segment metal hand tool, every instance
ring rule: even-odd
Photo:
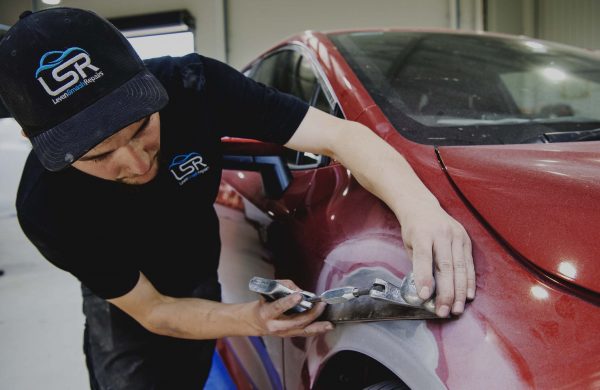
[[[376,279],[370,291],[369,296],[375,299],[386,301],[405,306],[424,309],[431,313],[435,313],[435,295],[426,300],[424,300],[418,295],[414,279],[414,275],[411,273],[404,278],[399,287],[382,279]],[[435,292],[435,286],[433,288]]]
[[[400,305],[412,307],[422,308],[430,312],[435,313],[435,306],[434,299],[431,298],[425,301],[418,296],[414,279],[414,275],[411,273],[404,278],[399,287],[383,279],[376,278],[373,283],[369,288],[361,289],[350,286],[336,288],[328,290],[318,296],[306,299],[310,302],[324,302],[330,304],[344,303],[361,296],[368,296],[372,298],[389,302]]]
[[[289,288],[275,280],[254,276],[249,282],[249,287],[250,291],[256,292],[265,298],[267,301],[271,302],[297,292]],[[303,312],[312,308],[314,304],[309,300],[314,299],[315,294],[307,291],[299,291],[303,296],[303,300],[291,310],[285,313],[292,312]]]
[[[300,291],[304,299],[291,311],[298,312],[302,312],[311,308],[314,302],[323,302],[329,304],[335,304],[344,303],[362,296],[368,296],[374,299],[396,304],[416,309],[423,309],[431,313],[435,313],[435,309],[434,296],[427,300],[423,300],[418,296],[414,279],[414,275],[410,272],[401,282],[400,287],[382,279],[376,278],[370,287],[366,288],[359,288],[351,286],[347,286],[330,289],[317,296],[310,292],[304,291]],[[250,280],[249,286],[250,290],[260,294],[270,301],[284,297],[295,292],[275,280],[258,277],[255,277]]]

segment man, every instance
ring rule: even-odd
[[[270,335],[291,336],[312,336],[332,329],[332,323],[316,320],[323,310],[322,304],[303,314],[284,315],[302,299],[297,293],[268,304],[262,301],[239,304],[221,304],[216,271],[220,248],[217,219],[213,206],[220,179],[221,136],[251,138],[281,144],[296,150],[328,155],[344,164],[364,187],[383,200],[396,214],[402,226],[404,242],[413,259],[417,285],[423,299],[433,294],[433,263],[437,285],[436,312],[442,317],[463,312],[465,299],[475,297],[475,281],[470,241],[463,227],[442,210],[436,200],[397,152],[362,125],[336,118],[311,108],[297,99],[254,82],[223,63],[195,54],[177,58],[163,57],[142,63],[124,37],[107,21],[90,12],[65,7],[24,14],[0,42],[0,95],[34,147],[25,165],[17,199],[18,219],[26,235],[49,261],[76,276],[82,283],[86,324],[84,348],[93,389],[198,389],[207,377],[215,339],[226,336]],[[177,168],[194,158],[195,173],[184,180]]]

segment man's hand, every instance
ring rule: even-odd
[[[439,316],[446,317],[451,309],[456,314],[463,312],[466,297],[473,298],[475,294],[475,277],[470,240],[464,228],[441,208],[438,201],[419,178],[401,154],[363,125],[334,117],[311,107],[300,126],[285,146],[296,150],[328,155],[348,168],[363,187],[385,202],[400,220],[404,242],[412,258],[417,288],[423,292],[419,295],[423,298],[429,297],[433,291],[433,272],[437,283],[436,311]]]
[[[434,286],[432,271],[435,276],[436,286],[436,314],[441,317],[446,317],[451,310],[453,314],[459,314],[463,312],[466,298],[473,299],[475,295],[475,275],[470,238],[462,225],[445,212],[438,204],[429,202],[408,208],[399,217],[401,224],[404,244],[413,262],[413,269],[417,291],[422,299],[430,298]]]
[[[123,296],[108,300],[131,316],[148,330],[156,334],[185,339],[213,339],[230,336],[251,336],[272,334],[282,336],[311,336],[333,329],[331,322],[312,322],[323,312],[324,304],[318,304],[310,310],[301,314],[285,315],[284,313],[300,302],[300,294],[294,294],[270,303],[259,301],[235,304],[226,304],[198,298],[175,298],[161,295],[141,272],[140,277],[134,289]],[[293,290],[301,290],[290,281],[279,281]]]
[[[299,336],[313,336],[319,334],[324,333],[333,329],[333,324],[327,321],[314,322],[322,313],[325,308],[326,304],[322,303],[316,303],[312,309],[298,314],[287,315],[283,314],[288,310],[299,304],[302,299],[302,295],[298,292],[272,302],[267,302],[263,300],[250,303],[249,320],[252,327],[257,331],[258,335],[274,335],[282,337]],[[293,290],[300,290],[294,283],[289,280],[278,280],[278,282]]]

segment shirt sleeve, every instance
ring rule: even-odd
[[[215,124],[222,137],[226,136],[253,139],[283,145],[290,139],[301,123],[308,110],[309,105],[292,95],[280,92],[275,89],[254,81],[228,65],[213,59],[202,57],[205,76],[205,87],[206,101],[211,104],[215,115]]]
[[[59,268],[69,272],[97,295],[105,299],[112,299],[126,294],[134,288],[139,278],[139,271],[129,265],[127,259],[119,258],[120,254],[118,250],[110,250],[109,246],[94,244],[90,239],[85,237],[82,229],[73,229],[73,232],[66,234],[58,234],[49,229],[45,229],[43,221],[32,222],[28,217],[26,212],[18,212],[19,222],[24,233],[46,259]],[[107,240],[98,240],[96,235],[90,234],[96,238],[96,242],[108,242],[115,241],[106,236]]]

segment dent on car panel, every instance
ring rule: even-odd
[[[542,213],[566,212],[579,207],[578,200],[565,202],[552,187],[542,188],[538,182],[522,181],[528,174],[510,169],[522,166],[523,161],[508,154],[486,167],[477,156],[459,155],[480,146],[455,148],[457,154],[450,158],[450,148],[443,147],[440,153],[452,176],[450,182],[438,163],[433,147],[409,142],[395,129],[370,96],[325,35],[313,32],[293,38],[314,52],[347,118],[364,123],[404,155],[419,176],[438,198],[444,209],[464,225],[472,239],[477,275],[477,297],[457,320],[410,320],[339,324],[336,330],[321,337],[285,340],[285,387],[291,389],[306,388],[313,383],[328,360],[340,351],[357,351],[386,366],[411,387],[417,389],[449,388],[454,389],[590,388],[597,384],[599,339],[590,337],[600,319],[597,307],[533,272],[515,259],[515,255],[482,221],[454,190],[468,188],[461,184],[474,184],[465,194],[516,194],[521,187],[544,198],[530,196],[519,200],[535,210],[507,208],[508,200],[499,195],[497,204],[486,203],[484,199],[468,197],[469,202],[505,213],[506,228],[510,229],[518,218],[533,218]],[[354,277],[366,269],[393,282],[411,271],[411,263],[403,246],[397,219],[356,184],[348,170],[334,166],[305,172],[294,178],[293,187],[279,203],[265,202],[259,179],[249,174],[239,180],[233,171],[228,180],[246,196],[293,233],[295,247],[287,245],[277,265],[285,276],[318,293],[330,288],[358,282]],[[579,168],[543,156],[539,161],[533,161],[548,179],[570,180],[566,170]],[[476,118],[471,127],[491,126],[500,133],[508,126],[539,128],[540,124],[498,123],[506,118]],[[553,236],[545,241],[527,231],[527,224],[520,224],[522,242],[548,243],[559,249],[564,239]],[[598,153],[591,152],[588,159],[591,184],[579,179],[578,191],[586,186],[597,189]],[[544,216],[547,230],[554,234],[563,227],[561,216],[554,219]],[[398,127],[421,134],[419,129],[404,121]],[[559,131],[585,128],[568,121]],[[524,148],[558,148],[564,145],[523,145]],[[493,166],[502,169],[490,169],[496,176],[484,175],[480,170]],[[568,264],[559,269],[564,275],[573,273]],[[593,268],[585,275],[600,280]],[[572,263],[580,277],[584,268]],[[488,149],[513,149],[510,144]],[[499,158],[495,151],[486,157]],[[449,118],[443,118],[443,124],[450,125]],[[442,140],[436,138],[433,144],[440,145]],[[467,162],[453,165],[451,160]],[[595,190],[587,196],[597,198]],[[496,181],[497,177],[503,178],[501,186]],[[389,46],[381,53],[390,54]],[[461,133],[472,134],[465,127]],[[538,207],[541,200],[547,208]]]
[[[478,383],[484,388],[491,383],[500,383],[507,388],[521,389],[527,381],[522,368],[511,364],[515,349],[501,332],[486,321],[482,321],[480,313],[468,303],[466,312],[456,319],[420,320],[402,320],[361,323],[339,324],[333,332],[317,338],[308,348],[309,371],[316,376],[320,366],[332,355],[343,350],[357,351],[373,358],[387,367],[412,388],[445,388],[444,383],[459,388],[466,383],[470,385]],[[397,284],[412,267],[401,242],[390,235],[375,235],[355,239],[339,245],[326,257],[318,283],[318,292],[337,286],[365,284],[378,277]],[[370,260],[367,265],[362,259],[378,259],[377,264]],[[464,340],[463,334],[470,334],[469,340]],[[495,367],[491,373],[489,367]]]
[[[333,305],[328,305],[322,318],[336,323],[347,322],[357,322],[376,321],[400,319],[417,319],[436,318],[435,314],[425,311],[424,309],[412,308],[375,299],[368,296],[362,296],[347,302]],[[402,279],[392,275],[381,268],[362,268],[348,276],[346,283],[350,286],[362,289],[369,288],[377,277],[396,285],[400,285]]]

